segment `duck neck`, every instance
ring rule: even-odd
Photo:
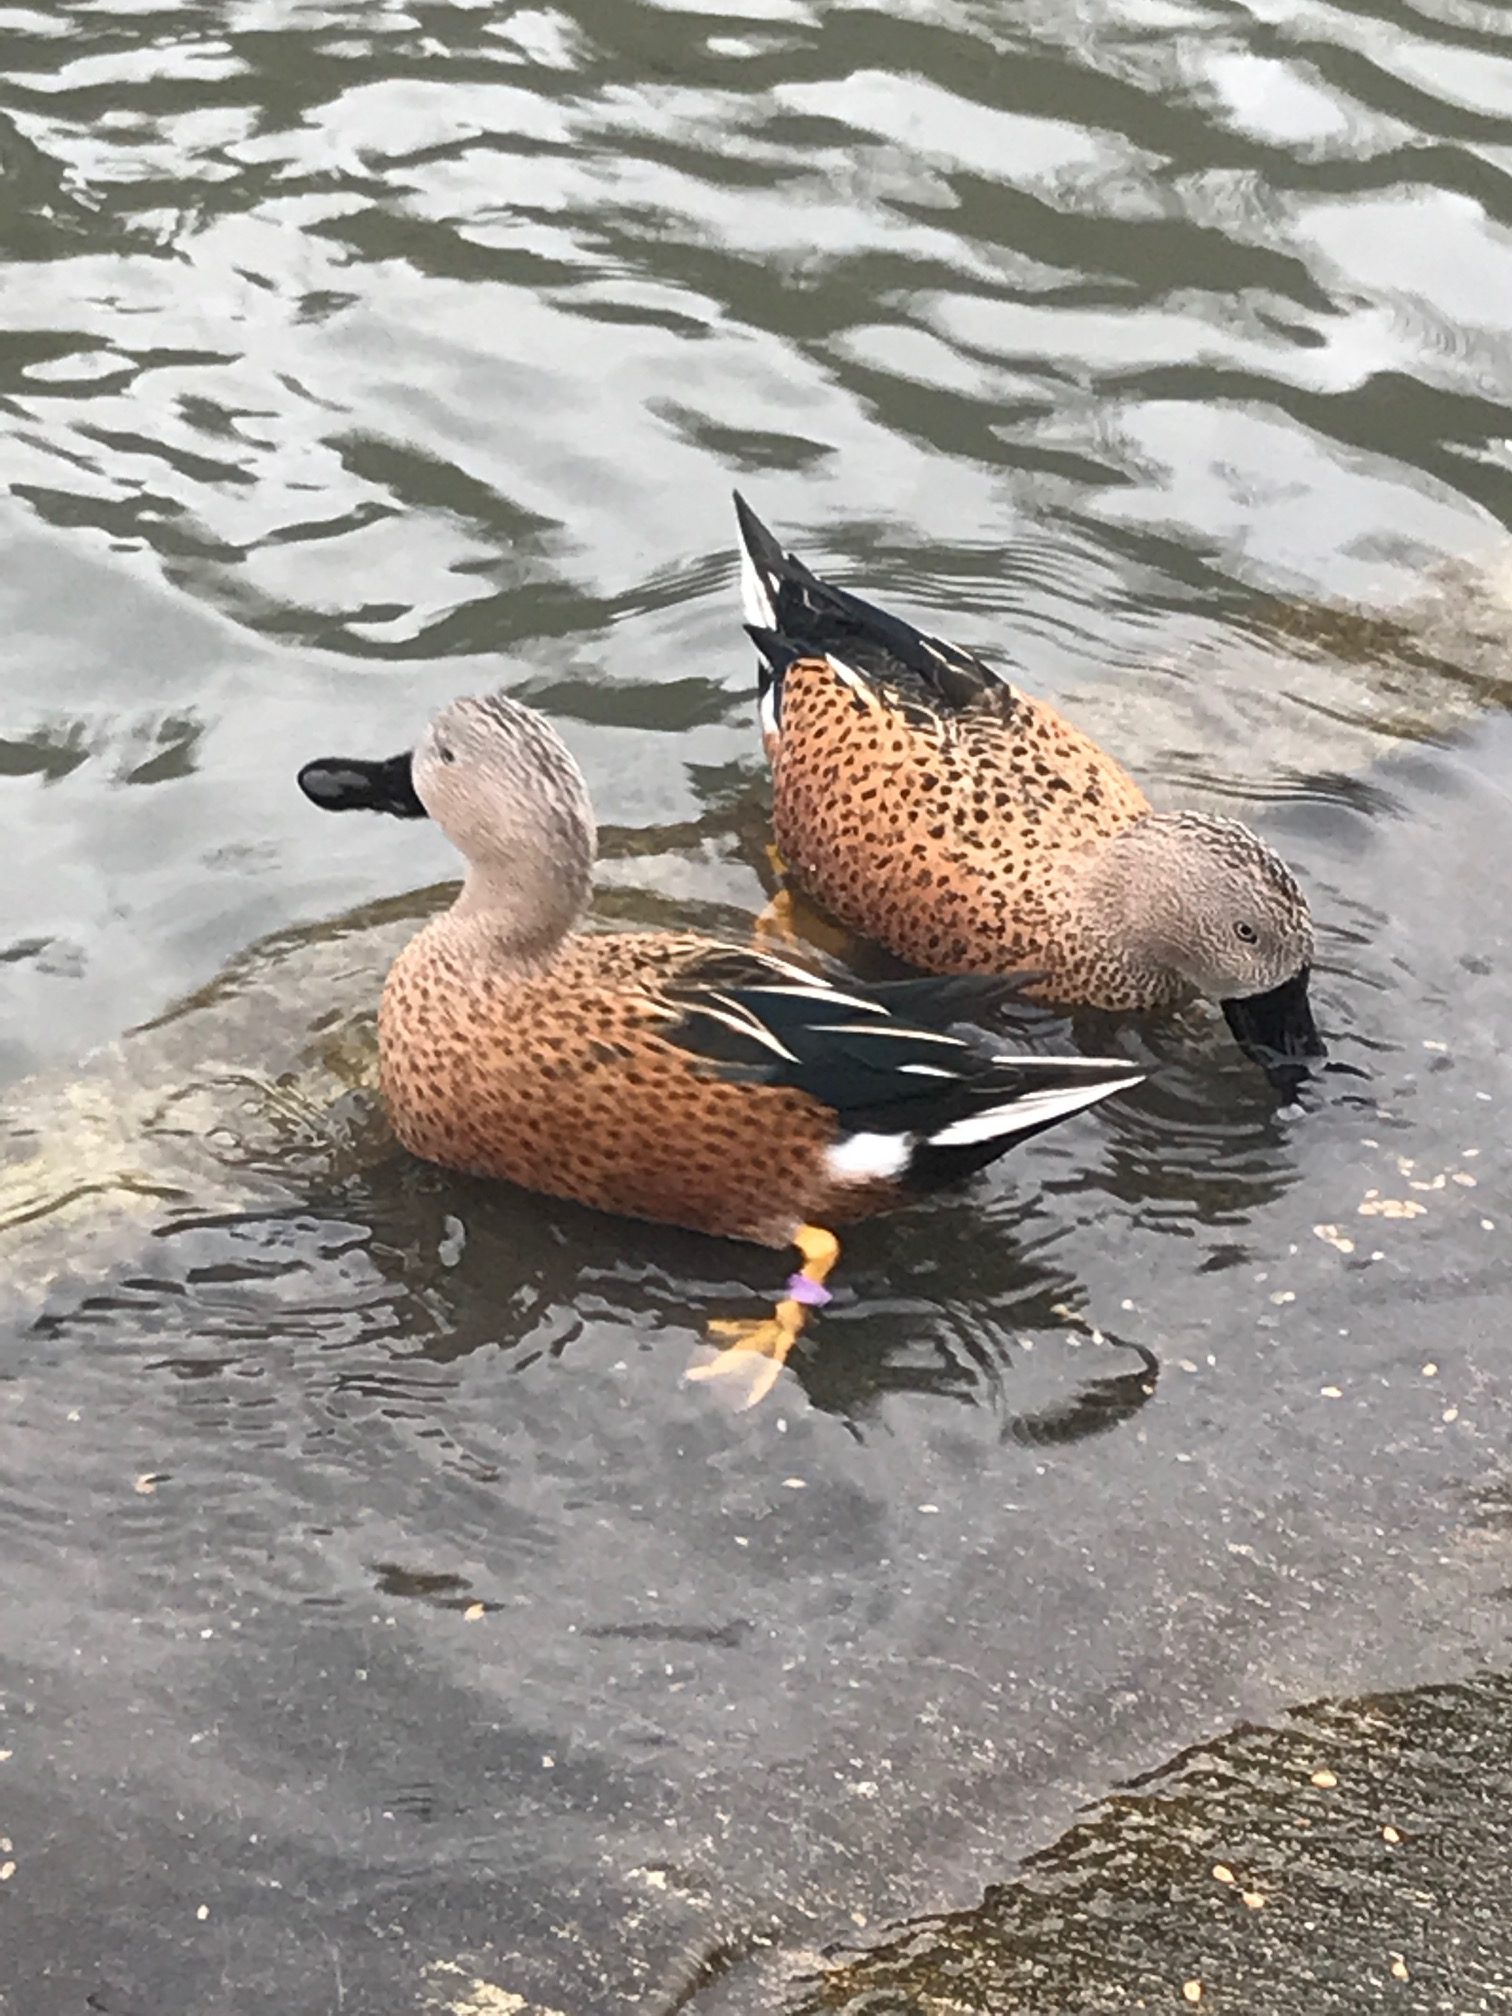
[[[470,860],[460,894],[437,924],[454,947],[468,949],[497,968],[504,966],[535,972],[550,963],[585,911],[590,893],[593,850],[591,835],[569,841],[558,835],[563,844],[559,853],[549,855],[543,841],[516,848],[508,860],[490,857]]]
[[[1099,962],[1107,969],[1107,1006],[1130,1012],[1170,1009],[1191,999],[1195,991],[1176,964],[1179,933],[1179,891],[1172,879],[1173,860],[1167,815],[1150,812],[1130,822],[1114,834],[1078,852],[1068,864],[1073,907],[1088,923],[1099,949]]]

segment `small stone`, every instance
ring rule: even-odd
[[[1264,1908],[1266,1901],[1265,1895],[1256,1891],[1245,1891],[1241,1893],[1244,1904],[1251,1910],[1258,1910]]]
[[[1331,1399],[1342,1398],[1342,1389],[1335,1385],[1328,1385],[1320,1389],[1320,1396]]]
[[[1184,1999],[1190,2004],[1196,2004],[1201,2001],[1203,1993],[1203,1987],[1200,1979],[1192,1978],[1184,1982],[1182,1992]]]
[[[1383,1198],[1378,1193],[1368,1193],[1358,1207],[1358,1215],[1378,1216],[1396,1220],[1412,1219],[1426,1214],[1427,1207],[1415,1199]]]
[[[201,1922],[206,1921],[210,1915],[208,1905],[202,1904],[196,1908],[196,1918]]]
[[[478,1621],[486,1615],[486,1606],[480,1601],[475,1601],[466,1607],[463,1613],[464,1620],[470,1622]]]
[[[1236,1878],[1234,1872],[1228,1866],[1221,1864],[1215,1864],[1212,1871],[1213,1878],[1220,1883],[1227,1885],[1235,1884]]]
[[[1321,1224],[1314,1226],[1313,1231],[1316,1237],[1342,1254],[1352,1254],[1356,1248],[1354,1240],[1342,1232],[1341,1228],[1335,1224]]]
[[[1437,1362],[1429,1361],[1422,1366],[1422,1377],[1431,1378],[1437,1376],[1439,1369]]]
[[[1335,1774],[1326,1768],[1322,1768],[1312,1774],[1310,1782],[1319,1789],[1333,1789],[1338,1782]]]
[[[164,1473],[143,1473],[134,1480],[133,1488],[136,1494],[146,1496],[154,1495],[158,1483],[163,1480]]]
[[[1402,1839],[1400,1832],[1392,1825],[1388,1824],[1382,1827],[1382,1838],[1388,1843],[1394,1845],[1399,1844]]]
[[[9,1882],[15,1874],[18,1866],[14,1860],[9,1859],[0,1864],[0,1882]]]
[[[1395,1979],[1402,1981],[1410,1980],[1410,1974],[1403,1955],[1397,1954],[1393,1956],[1390,1972]]]

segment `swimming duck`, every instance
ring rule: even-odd
[[[713,1325],[729,1346],[690,1376],[744,1373],[749,1406],[770,1389],[839,1255],[832,1225],[862,1219],[982,1167],[1020,1141],[1140,1080],[1142,1071],[1120,1060],[1001,1055],[951,1030],[1001,1001],[1009,982],[978,977],[844,987],[781,958],[686,933],[581,933],[597,842],[584,776],[553,727],[537,712],[499,695],[456,700],[437,715],[411,754],[380,764],[323,758],[300,771],[304,792],[327,810],[365,807],[434,818],[466,860],[461,894],[401,951],[382,989],[379,1025],[380,1085],[399,1140],[420,1158],[618,1213],[773,1246],[795,1245],[803,1262],[770,1320]]]
[[[1239,822],[1186,811],[1156,812],[1132,777],[1088,736],[973,655],[821,580],[782,547],[737,492],[744,616],[760,655],[760,721],[773,776],[776,851],[795,876],[839,921],[929,973],[1039,969],[1038,995],[1060,1006],[1136,1012],[1172,1010],[1201,995],[1218,1001],[1240,1046],[1291,1084],[1301,1061],[1324,1054],[1308,998],[1314,939],[1307,902],[1292,872],[1270,846]]]

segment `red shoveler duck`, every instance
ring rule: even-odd
[[[744,616],[760,655],[760,720],[773,778],[775,841],[785,871],[842,924],[928,973],[1038,971],[1037,996],[1058,1006],[1138,1013],[1173,1010],[1201,995],[1219,1002],[1237,1041],[1284,1082],[1323,1051],[1308,997],[1314,938],[1308,905],[1293,873],[1268,844],[1240,823],[1187,811],[1157,812],[1130,774],[1084,732],[974,656],[819,578],[779,544],[737,492]]]

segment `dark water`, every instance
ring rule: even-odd
[[[8,647],[0,717],[0,1041],[11,1270],[26,1293],[0,1383],[0,1934],[0,2010],[110,2013],[784,2008],[827,1949],[918,1913],[965,1906],[1120,1777],[1296,1700],[1507,1667],[1507,1057],[1512,655],[1512,24],[1501,6],[1120,0],[1122,4],[524,8],[226,3],[17,8],[0,15],[0,598]],[[331,1130],[335,1034],[374,1000],[392,937],[337,918],[452,872],[437,834],[313,814],[291,781],[309,754],[397,749],[439,699],[496,680],[551,711],[584,761],[606,829],[603,910],[735,930],[760,901],[762,779],[733,595],[732,480],[817,564],[1009,660],[1119,746],[1159,799],[1238,810],[1297,861],[1321,921],[1320,1006],[1339,1065],[1302,1111],[1279,1114],[1218,1029],[1120,1033],[1165,1068],[1141,1093],[1049,1137],[978,1189],[853,1240],[837,1301],[772,1405],[736,1420],[679,1378],[706,1321],[767,1295],[772,1259],[473,1187],[384,1154],[361,1111]],[[77,1061],[291,928],[102,1077]],[[243,1155],[228,1117],[244,1094],[275,1121]]]

